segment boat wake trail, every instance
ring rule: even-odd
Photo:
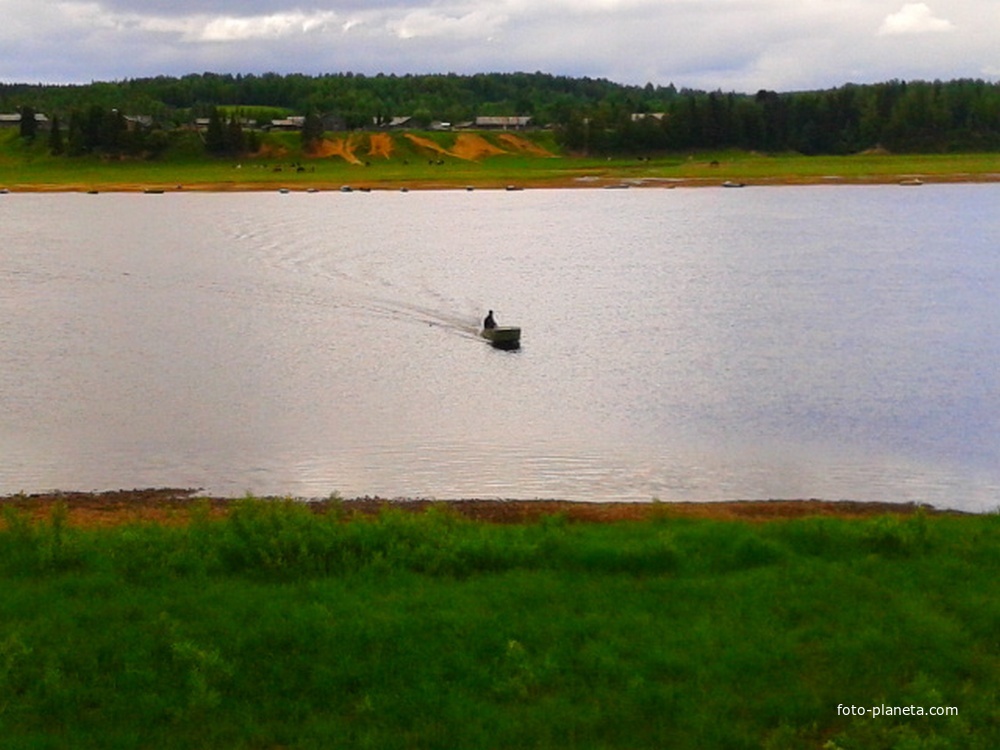
[[[457,300],[435,288],[425,280],[400,275],[396,268],[386,268],[372,262],[372,255],[366,251],[348,252],[340,248],[334,255],[326,248],[318,248],[310,252],[299,245],[279,242],[266,243],[258,238],[255,248],[266,247],[266,265],[278,269],[286,283],[280,284],[274,293],[284,299],[293,296],[315,297],[317,304],[343,308],[361,316],[373,316],[404,324],[431,326],[453,335],[477,339],[482,312],[479,304],[472,300]]]
[[[465,314],[452,310],[403,301],[380,298],[371,298],[367,310],[376,315],[400,322],[432,326],[451,334],[474,339],[478,339],[478,312]]]

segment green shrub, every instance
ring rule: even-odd
[[[888,515],[882,516],[865,524],[862,539],[863,544],[869,551],[886,556],[902,556],[918,554],[926,550],[929,543],[927,518],[925,513],[919,511],[910,517],[904,518]]]
[[[4,528],[0,533],[0,561],[10,572],[27,573],[37,573],[54,572],[73,569],[85,563],[78,533],[67,526],[68,509],[64,503],[57,503],[53,506],[49,519],[44,523],[35,523],[25,514],[8,505],[2,508]]]

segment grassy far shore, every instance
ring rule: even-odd
[[[4,498],[0,510],[0,724],[5,748],[458,748],[890,748],[992,748],[1000,746],[1000,595],[1000,516],[939,513],[920,508],[813,503],[759,504],[720,521],[665,503],[647,504],[642,514],[582,515],[565,503],[529,513],[524,504],[426,503],[418,507],[368,501],[207,500],[172,490],[147,493]],[[121,523],[94,522],[93,516],[103,504]]]
[[[1000,182],[1000,154],[909,154],[868,153],[842,157],[730,152],[600,158],[562,154],[550,133],[490,133],[328,134],[317,153],[304,154],[294,134],[270,135],[260,153],[240,159],[210,158],[194,147],[172,150],[161,158],[110,160],[94,157],[52,157],[42,143],[26,144],[13,131],[0,134],[0,187],[11,191],[274,190],[330,190],[348,186],[365,189],[422,189],[532,187],[600,187],[624,185],[652,187],[715,186],[727,181],[752,184],[875,184],[919,180],[925,182]]]

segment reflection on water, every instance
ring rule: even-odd
[[[183,484],[222,494],[265,493],[459,497],[700,500],[779,497],[914,501],[979,510],[1000,504],[1000,322],[997,186],[680,190],[204,195],[6,195],[0,201],[6,237],[0,256],[0,340],[6,359],[0,374],[0,492]],[[495,351],[476,335],[482,315],[492,307],[502,324],[523,326],[521,350]]]

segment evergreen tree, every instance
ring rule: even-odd
[[[20,109],[20,136],[28,140],[34,140],[37,133],[38,124],[35,115],[35,110],[31,107],[25,106]]]
[[[258,152],[261,148],[261,138],[257,131],[253,130],[249,130],[245,134],[246,152],[252,154]]]
[[[65,151],[65,145],[58,116],[54,115],[52,119],[48,143],[51,155],[62,155]]]
[[[127,131],[127,126],[124,116],[116,109],[103,113],[97,146],[102,150],[112,153],[120,153],[124,150]]]
[[[80,111],[74,109],[71,114],[69,123],[68,142],[67,154],[71,156],[79,156],[86,153],[85,135],[83,125],[83,116]]]
[[[321,118],[313,112],[305,117],[301,133],[301,138],[303,150],[307,152],[311,152],[315,150],[321,141],[323,136],[323,124]]]
[[[82,123],[83,131],[83,144],[85,152],[91,152],[100,146],[105,117],[104,109],[99,105],[93,104],[88,109]]]
[[[207,130],[205,136],[205,148],[211,154],[220,155],[226,152],[226,135],[221,114],[217,108],[213,108],[210,115]]]
[[[225,133],[225,153],[235,156],[246,152],[246,140],[243,128],[235,114],[231,114]]]

